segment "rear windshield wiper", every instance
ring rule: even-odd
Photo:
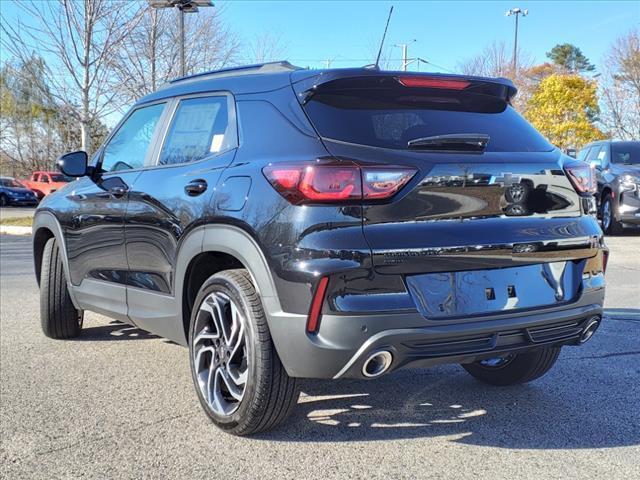
[[[408,142],[407,147],[410,149],[436,151],[459,152],[483,152],[490,139],[490,135],[470,133],[471,134],[457,134],[439,135],[413,139]]]

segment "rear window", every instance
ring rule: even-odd
[[[407,149],[407,144],[410,140],[439,135],[462,134],[487,134],[490,138],[485,151],[504,152],[535,152],[552,150],[553,146],[507,103],[504,99],[480,93],[427,88],[406,87],[399,85],[379,87],[354,88],[353,82],[347,84],[340,80],[321,86],[306,102],[304,107],[311,121],[322,137],[352,143],[394,149]]]

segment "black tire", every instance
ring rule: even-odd
[[[50,238],[44,248],[41,267],[40,292],[40,313],[42,330],[47,337],[57,339],[64,339],[76,337],[81,333],[83,318],[83,312],[76,309],[73,304],[69,295],[68,287],[61,256],[55,238]]]
[[[4,194],[0,194],[0,207],[4,207],[9,205],[8,197]]]
[[[222,271],[208,278],[199,290],[190,319],[189,338],[190,367],[195,388],[202,407],[216,426],[229,433],[236,435],[248,435],[272,429],[285,421],[297,403],[300,391],[296,379],[288,376],[278,356],[271,338],[267,322],[261,302],[247,271],[243,269]],[[196,335],[196,322],[202,303],[213,293],[221,293],[233,301],[243,315],[245,323],[245,344],[247,355],[247,378],[244,388],[244,394],[235,411],[227,415],[222,415],[213,410],[204,395],[198,379],[198,370],[195,364],[195,354],[194,339]]]
[[[602,227],[605,234],[610,235],[619,235],[623,232],[623,228],[620,222],[616,218],[613,208],[613,203],[610,195],[608,194],[602,203],[602,211],[601,215],[602,221]],[[608,208],[608,219],[604,218]]]
[[[560,353],[561,347],[548,347],[511,355],[504,363],[494,366],[489,366],[479,362],[468,364],[462,364],[463,368],[476,379],[485,383],[500,386],[505,386],[530,382],[546,374],[552,367],[555,363]]]

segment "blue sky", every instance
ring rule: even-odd
[[[611,42],[634,26],[640,26],[640,0],[619,2],[607,1],[489,2],[485,1],[469,2],[350,1],[294,2],[290,1],[248,2],[225,2],[225,18],[242,38],[250,38],[257,32],[271,31],[279,33],[291,60],[301,66],[322,67],[326,58],[334,58],[333,67],[363,65],[380,40],[390,5],[395,7],[387,38],[388,45],[417,40],[410,48],[409,55],[424,58],[437,65],[453,70],[459,62],[481,51],[483,47],[494,41],[505,41],[512,47],[514,28],[514,17],[505,17],[504,12],[512,7],[529,8],[529,15],[520,22],[520,44],[523,51],[532,55],[535,62],[545,61],[545,53],[558,43],[574,43],[597,65]],[[393,57],[400,58],[402,52],[397,47],[393,52]]]
[[[455,72],[461,62],[481,52],[484,47],[495,41],[504,41],[511,52],[514,30],[514,17],[504,17],[507,9],[517,7],[529,9],[529,15],[520,21],[519,42],[522,52],[538,63],[546,61],[545,53],[558,43],[574,43],[598,67],[604,54],[614,40],[634,27],[640,28],[640,1],[448,1],[228,1],[213,0],[223,11],[223,20],[246,44],[258,35],[269,33],[279,36],[286,53],[285,58],[302,67],[325,68],[327,58],[332,59],[332,67],[360,66],[371,63],[380,41],[390,6],[395,6],[386,41],[392,59],[398,59],[390,68],[400,66],[401,50],[392,45],[417,40],[410,45],[409,57],[420,57],[432,63],[428,68],[421,66],[422,71]],[[0,0],[0,9],[3,19],[11,21],[19,17],[20,13],[16,0]],[[111,126],[120,115],[115,114],[106,119]],[[22,15],[21,21],[30,22]],[[3,60],[7,52],[1,52]]]
[[[490,43],[504,41],[512,49],[515,18],[503,15],[508,8],[518,7],[529,10],[529,15],[520,21],[519,40],[522,51],[531,56],[534,62],[545,61],[545,53],[558,43],[572,43],[580,47],[593,63],[598,65],[611,42],[634,26],[640,28],[640,0],[628,1],[422,1],[213,1],[224,9],[224,19],[242,40],[249,41],[259,34],[270,32],[279,36],[288,59],[299,66],[324,67],[326,59],[331,58],[333,67],[360,66],[370,62],[379,43],[390,6],[395,6],[386,41],[391,57],[400,60],[401,50],[391,45],[417,40],[410,45],[409,56],[423,58],[446,70],[455,70],[460,62],[478,53]],[[4,18],[10,21],[19,15],[15,0],[0,0],[0,9]]]

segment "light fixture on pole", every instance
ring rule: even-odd
[[[148,0],[150,7],[155,8],[177,8],[179,11],[179,44],[180,58],[180,77],[185,76],[185,39],[184,16],[185,13],[194,13],[198,12],[199,7],[213,7],[214,5],[213,0]]]
[[[507,11],[504,16],[515,16],[515,37],[514,42],[513,65],[513,72],[515,76],[517,68],[517,55],[518,33],[518,29],[519,17],[521,14],[524,18],[528,15],[528,9],[521,9],[517,7]]]

